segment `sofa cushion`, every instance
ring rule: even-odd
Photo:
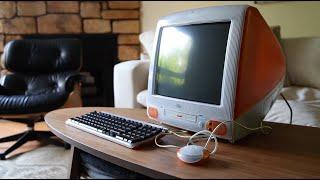
[[[137,98],[137,102],[142,105],[142,106],[147,107],[146,99],[147,95],[147,90],[145,90],[141,91],[139,94],[138,92]]]
[[[316,102],[320,100],[320,90],[318,89],[307,87],[291,86],[289,87],[283,88],[281,92],[285,97],[288,100],[297,101],[301,102],[308,103]],[[281,99],[283,98],[278,97]]]
[[[312,88],[304,87],[298,87],[290,86],[292,87],[283,88],[282,92],[288,101],[293,111],[293,117],[292,124],[305,126],[320,127],[320,90]],[[284,100],[280,96],[274,104],[265,118],[265,121],[283,123],[289,124],[290,120],[290,112]]]
[[[145,50],[145,52],[142,57],[144,58],[142,59],[150,59],[150,56],[152,53],[153,44],[155,33],[154,31],[148,31],[144,32],[139,35],[139,39],[142,45]]]
[[[319,69],[320,63],[320,38],[316,38],[297,38],[283,39],[282,44],[286,58],[287,64],[287,74],[289,78],[290,84],[294,86],[305,86],[320,89],[320,73]]]

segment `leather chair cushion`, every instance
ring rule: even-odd
[[[45,93],[41,93],[33,95],[0,95],[0,114],[24,114],[35,113],[46,112],[59,108],[64,104],[68,97],[68,93],[66,92],[47,92]]]
[[[69,94],[73,89],[73,85],[77,82],[73,80],[70,80],[78,74],[75,72],[66,72],[62,73],[57,73],[49,75],[29,76],[23,75],[18,73],[14,74],[11,74],[1,77],[1,83],[3,87],[0,88],[1,92],[0,99],[0,114],[23,114],[32,113],[47,112],[61,107],[67,101]],[[16,88],[15,85],[20,85]]]
[[[75,77],[79,76],[77,72],[64,72],[60,73],[56,73],[48,75],[42,75],[34,76],[26,75],[18,73],[5,75],[0,78],[0,84],[5,88],[12,91],[14,95],[19,95],[23,94],[27,95],[36,94],[47,91],[68,91],[68,92],[72,91],[74,83],[77,82],[72,78],[80,79]]]
[[[54,39],[50,40],[17,40],[9,42],[5,47],[4,52],[4,64],[5,68],[12,72],[17,72],[25,74],[47,74],[56,72],[73,71],[79,70],[82,64],[81,59],[81,42],[76,39]]]

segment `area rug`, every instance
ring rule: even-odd
[[[70,150],[66,150],[62,147],[51,145],[47,145],[22,154],[5,160],[0,160],[0,178],[9,179],[63,179],[67,178],[68,165],[69,161],[69,156]]]

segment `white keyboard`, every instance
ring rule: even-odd
[[[154,139],[158,134],[162,133],[167,131],[167,129],[158,125],[153,124],[140,121],[104,112],[96,112],[96,111],[77,117],[71,118],[66,121],[66,124],[82,130],[108,140],[119,144],[129,148],[133,148],[144,143]]]

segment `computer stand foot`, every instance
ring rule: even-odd
[[[68,150],[71,148],[71,145],[68,143],[64,142],[64,147],[67,151]]]
[[[6,160],[5,154],[1,153],[0,156],[0,160]]]

